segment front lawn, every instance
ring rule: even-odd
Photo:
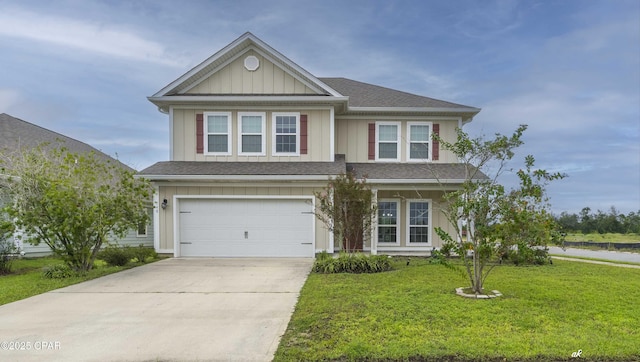
[[[64,263],[60,259],[53,257],[43,257],[41,258],[30,258],[18,259],[13,262],[12,274],[0,276],[0,305],[9,303],[49,291],[117,272],[134,267],[141,264],[131,263],[124,267],[107,266],[103,261],[97,260],[93,269],[83,276],[77,276],[61,279],[49,279],[43,277],[43,267]]]
[[[592,361],[640,361],[640,270],[567,261],[554,261],[554,265],[531,267],[500,266],[488,278],[487,289],[498,289],[505,296],[490,300],[465,299],[454,294],[454,287],[466,286],[466,281],[457,273],[438,265],[429,265],[426,259],[411,258],[410,266],[401,258],[394,260],[395,271],[377,274],[311,274],[302,290],[298,304],[275,356],[275,361],[359,360],[462,361],[541,361],[571,360],[572,352],[582,351],[579,360]]]

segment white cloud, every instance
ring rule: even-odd
[[[59,46],[63,46],[123,59],[183,67],[186,62],[169,55],[162,44],[145,39],[124,27],[113,24],[105,24],[70,18],[58,17],[15,9],[5,9],[0,14],[0,36],[31,40]]]

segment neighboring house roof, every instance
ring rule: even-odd
[[[16,150],[24,147],[29,148],[34,148],[47,142],[49,147],[63,146],[73,153],[87,153],[94,152],[96,156],[106,161],[116,162],[121,166],[129,170],[134,171],[133,169],[93,147],[87,144],[72,138],[28,122],[18,118],[13,117],[3,112],[0,116],[0,151],[9,150]]]

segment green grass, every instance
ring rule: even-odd
[[[397,270],[379,274],[333,274],[329,275],[311,274],[301,292],[298,304],[275,356],[275,361],[361,360],[460,361],[545,361],[570,360],[572,352],[582,350],[581,361],[607,360],[640,361],[640,279],[640,270],[567,261],[555,261],[553,265],[534,267],[501,266],[493,270],[486,284],[487,289],[498,289],[504,297],[490,300],[465,299],[454,294],[454,288],[468,285],[458,273],[437,265],[429,265],[425,259],[413,258],[409,267],[403,259],[393,262]]]
[[[43,257],[41,258],[27,258],[15,260],[12,267],[13,273],[8,275],[4,275],[0,276],[0,305],[9,303],[60,288],[81,282],[135,267],[142,264],[131,263],[124,267],[112,267],[99,260],[96,261],[93,269],[83,276],[78,276],[62,279],[47,279],[42,276],[42,271],[43,267],[57,264],[63,264],[62,260],[52,257]]]
[[[612,243],[621,242],[627,243],[632,242],[640,242],[640,235],[636,234],[607,233],[603,234],[595,233],[586,234],[578,233],[571,233],[566,235],[565,240],[568,241],[579,241],[608,242]]]

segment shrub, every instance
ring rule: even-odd
[[[5,239],[3,236],[0,240],[0,275],[8,274],[12,272],[11,271],[12,263],[18,250],[13,242]]]
[[[98,259],[105,261],[108,265],[113,266],[123,266],[129,263],[132,258],[132,254],[128,246],[122,247],[114,246],[110,246],[100,251],[98,255]]]
[[[530,247],[519,245],[517,246],[519,247],[508,250],[504,256],[503,255],[502,261],[510,262],[516,265],[543,265],[552,263],[551,259],[548,254],[548,248],[544,247]]]
[[[328,254],[324,255],[321,253],[315,262],[312,270],[316,273],[322,273],[326,274],[335,273],[375,273],[387,271],[392,269],[389,257],[385,255],[367,255],[360,253],[342,253],[335,259]]]
[[[54,264],[56,265],[46,266],[43,269],[43,277],[50,279],[63,279],[71,277],[75,275],[75,274],[68,265],[62,264]]]
[[[142,243],[136,248],[129,248],[130,255],[135,262],[145,263],[146,260],[150,258],[153,259],[157,259],[158,255],[153,248],[146,247]]]

